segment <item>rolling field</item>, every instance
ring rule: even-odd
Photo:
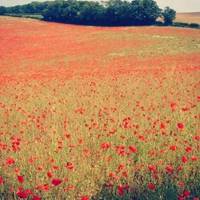
[[[196,23],[200,24],[200,12],[193,12],[191,13],[177,13],[176,20],[174,21],[181,22],[192,23]]]
[[[6,17],[0,17],[0,191],[0,200],[22,199],[38,200],[42,199],[69,200],[118,200],[122,199],[127,200],[133,199],[142,200],[171,200],[200,199],[200,30],[169,27],[95,27],[60,24],[43,22],[35,20]]]

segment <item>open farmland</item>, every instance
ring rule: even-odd
[[[0,17],[0,170],[0,185],[1,199],[30,199],[34,200],[45,199],[93,200],[104,199],[108,200],[125,199],[163,199],[176,200],[191,199],[196,200],[200,199],[200,30],[169,27],[103,27],[81,26],[42,22],[35,20],[6,17]]]
[[[178,22],[194,23],[196,23],[200,24],[200,12],[193,12],[189,13],[177,13],[176,20]]]

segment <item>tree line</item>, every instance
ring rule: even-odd
[[[130,1],[118,0],[111,0],[103,2],[92,1],[62,0],[58,0],[54,1],[38,2],[34,2],[24,5],[19,5],[11,7],[0,7],[0,15],[7,14],[41,14],[44,20],[76,24],[95,25],[115,25],[113,26],[122,25],[152,25],[157,23],[157,18],[162,18],[165,25],[171,25],[176,16],[176,11],[168,7],[163,10],[158,7],[157,3],[153,0],[134,0]]]

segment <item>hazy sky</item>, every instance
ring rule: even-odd
[[[156,0],[159,6],[162,8],[166,6],[169,6],[174,9],[178,12],[200,12],[200,0]],[[28,3],[33,1],[35,0],[0,0],[0,5],[6,6],[10,6],[19,4],[23,4]],[[44,0],[36,0],[42,2],[42,1],[46,1]]]

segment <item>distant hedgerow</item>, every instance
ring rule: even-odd
[[[33,2],[29,4],[19,6],[19,5],[11,7],[2,7],[0,10],[3,15],[4,13],[11,14],[41,14],[44,20],[76,24],[95,25],[117,26],[126,25],[151,25],[156,24],[156,20],[160,17],[164,17],[165,24],[171,24],[175,18],[176,12],[172,9],[168,7],[163,11],[160,9],[155,0],[132,0],[131,2],[122,0],[111,0],[107,2],[88,1],[64,0],[59,1],[48,1],[41,3],[37,2]]]

